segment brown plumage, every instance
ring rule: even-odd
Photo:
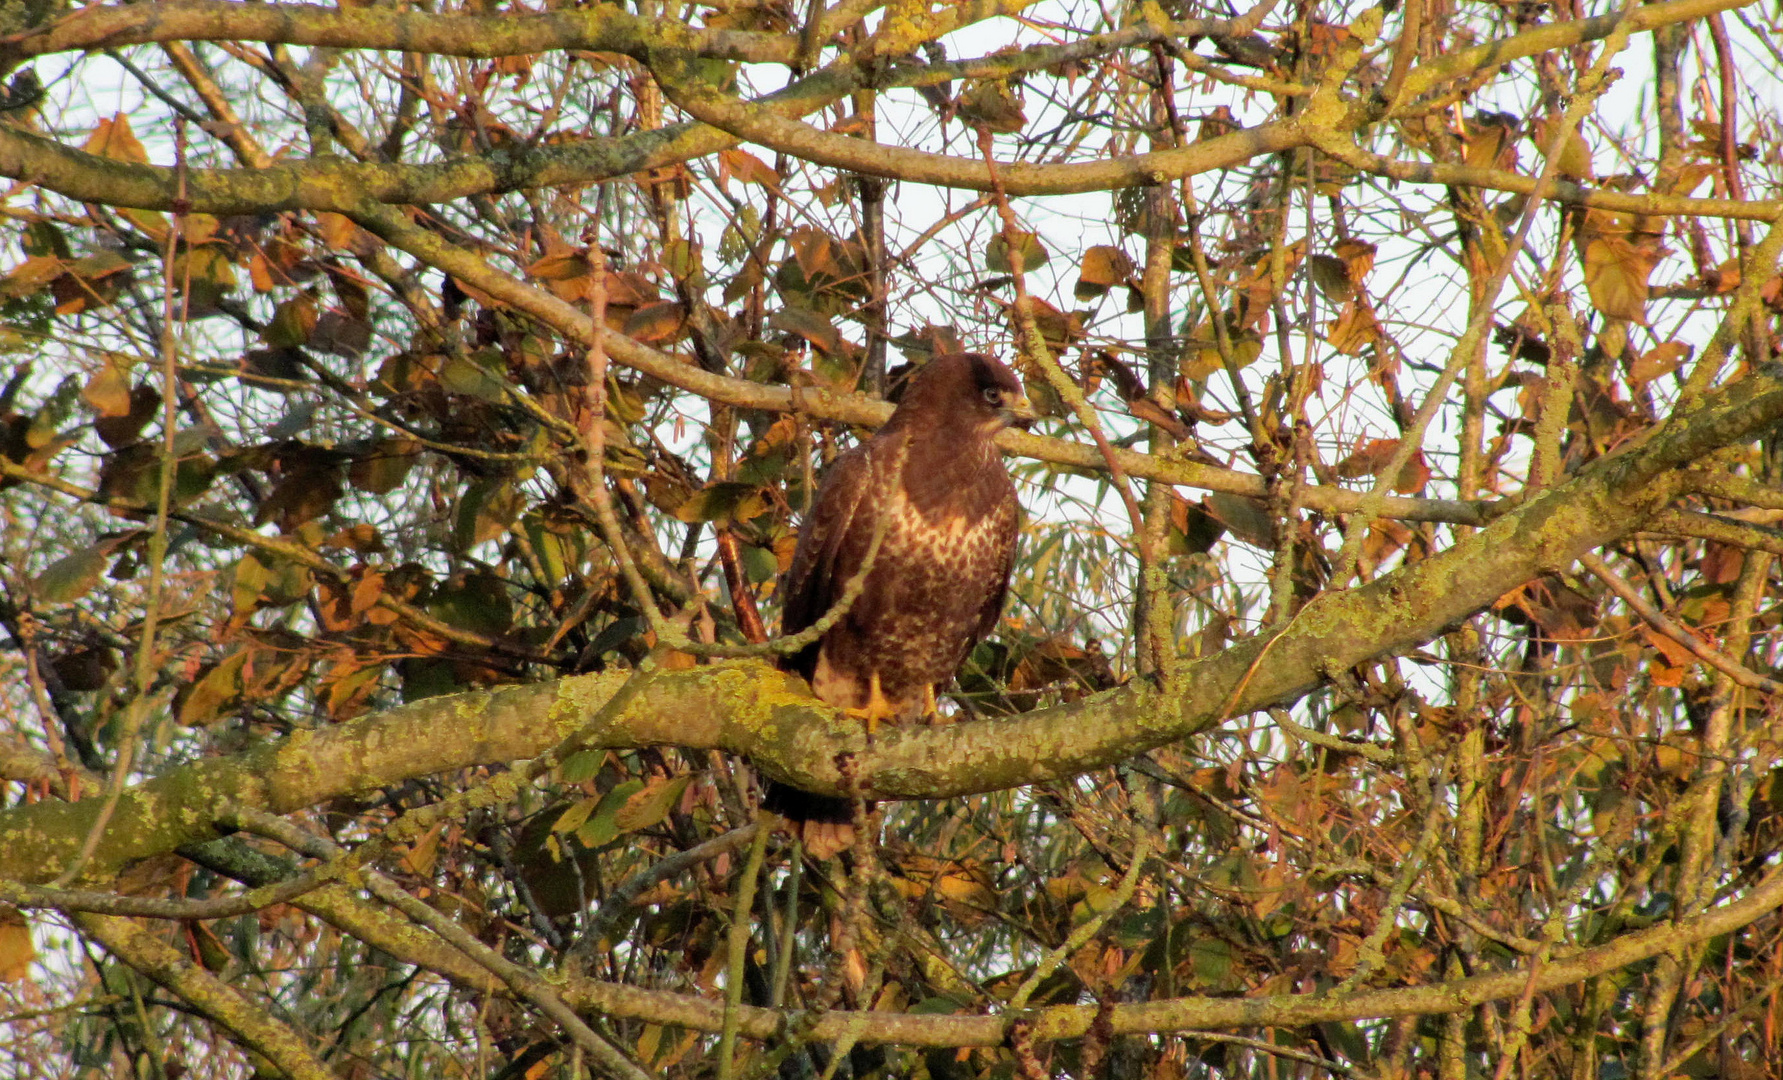
[[[880,546],[853,606],[816,643],[784,660],[784,666],[808,679],[819,699],[861,713],[870,727],[879,720],[911,722],[932,711],[935,688],[950,681],[967,654],[1000,618],[1016,546],[1019,509],[1015,490],[992,439],[1001,428],[1033,417],[1019,381],[1002,363],[978,353],[937,356],[913,375],[894,414],[873,438],[835,459],[802,526],[793,562],[783,582],[783,634],[796,634],[817,622],[841,600],[849,583],[862,569],[877,533]],[[815,856],[826,857],[852,840],[848,803],[769,783],[764,805],[785,817]]]

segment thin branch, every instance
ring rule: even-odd
[[[1657,631],[1686,649],[1699,660],[1732,679],[1738,685],[1772,695],[1783,695],[1783,683],[1753,671],[1731,657],[1712,647],[1687,628],[1678,624],[1645,599],[1634,586],[1619,575],[1597,554],[1587,552],[1580,555],[1577,560]]]

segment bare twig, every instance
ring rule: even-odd
[[[734,1055],[738,1024],[737,1008],[741,1005],[748,948],[751,940],[751,915],[770,830],[757,822],[749,855],[738,883],[736,900],[728,935],[727,977],[725,1001],[725,1018],[717,1052],[719,1080],[730,1080],[734,1072]]]
[[[1633,585],[1618,574],[1602,559],[1594,553],[1584,553],[1579,556],[1579,562],[1657,631],[1686,649],[1701,661],[1732,679],[1738,685],[1772,695],[1783,695],[1783,683],[1753,671],[1735,659],[1709,645],[1687,628],[1678,624],[1645,599]]]

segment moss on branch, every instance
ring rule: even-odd
[[[1140,681],[1084,700],[1007,719],[887,731],[869,748],[859,728],[803,693],[802,685],[762,663],[730,662],[660,676],[624,711],[585,737],[587,746],[627,748],[669,744],[748,755],[770,775],[815,791],[839,793],[836,755],[854,754],[865,793],[886,798],[938,798],[994,790],[1079,774],[1205,730],[1223,717],[1297,699],[1333,673],[1427,642],[1521,582],[1571,563],[1579,554],[1640,530],[1671,499],[1670,471],[1722,445],[1755,437],[1783,422],[1783,379],[1767,371],[1724,388],[1637,448],[1602,461],[1440,553],[1356,589],[1320,596],[1273,637],[1249,639],[1205,660],[1184,664],[1167,688]],[[498,765],[538,755],[580,729],[622,685],[626,673],[614,672],[428,699],[327,729],[305,732],[235,757],[198,761],[127,790],[92,862],[95,874],[217,834],[214,822],[229,805],[244,805],[280,814],[404,780],[477,765]],[[72,860],[103,799],[41,803],[0,813],[0,875],[27,882],[51,880]]]

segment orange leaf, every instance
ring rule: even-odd
[[[1689,346],[1677,341],[1668,341],[1654,348],[1633,361],[1629,370],[1629,379],[1632,384],[1639,385],[1670,373],[1692,354]]]
[[[1119,247],[1108,245],[1095,245],[1086,250],[1081,263],[1079,277],[1074,288],[1074,296],[1080,300],[1088,300],[1104,294],[1113,286],[1128,281],[1134,272],[1132,261]]]
[[[101,120],[83,147],[87,152],[109,159],[147,165],[149,157],[142,143],[137,139],[125,114],[120,112],[108,120]]]
[[[1326,335],[1327,342],[1346,355],[1359,355],[1371,348],[1381,338],[1381,328],[1372,308],[1359,300],[1346,304],[1339,317],[1329,325]]]
[[[1338,476],[1345,478],[1354,478],[1376,474],[1388,464],[1400,446],[1400,440],[1395,439],[1370,440],[1337,464]]]

